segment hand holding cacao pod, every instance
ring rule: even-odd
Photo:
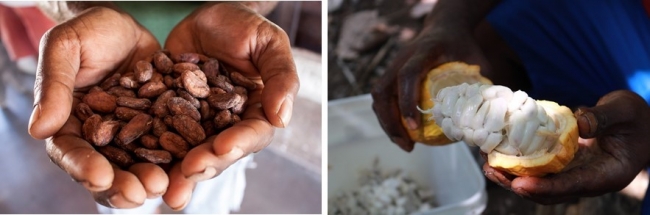
[[[542,204],[552,204],[576,200],[577,198],[595,196],[611,192],[619,191],[629,184],[642,169],[646,167],[650,159],[648,155],[650,137],[646,134],[650,127],[647,122],[650,118],[650,109],[645,101],[638,95],[630,91],[614,91],[602,97],[594,107],[588,108],[582,108],[575,112],[580,138],[578,143],[579,148],[573,160],[562,172],[541,177],[517,177],[491,167],[486,163],[483,168],[487,178],[493,181],[523,197]]]

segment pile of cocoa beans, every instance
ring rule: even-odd
[[[227,70],[220,61],[195,53],[186,53],[170,56],[169,52],[163,50],[155,53],[149,58],[137,62],[132,70],[123,74],[117,73],[107,78],[97,86],[92,87],[87,93],[75,93],[75,97],[82,99],[74,108],[74,113],[78,119],[82,121],[82,136],[110,161],[124,169],[137,162],[148,162],[164,165],[184,158],[190,149],[202,143],[207,137],[216,134],[240,121],[240,116],[246,107],[248,91],[258,87],[255,83],[237,72]]]

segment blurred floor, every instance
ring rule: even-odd
[[[34,78],[18,72],[8,62],[4,50],[0,47],[0,86],[0,99],[5,95],[6,106],[0,110],[0,136],[4,141],[0,142],[0,213],[97,213],[94,202],[89,193],[49,160],[45,152],[43,141],[33,139],[27,132],[27,127],[32,108],[33,96],[30,91],[33,87]],[[288,128],[276,130],[276,138],[269,148],[285,145],[286,150],[267,149],[260,152],[254,158],[258,168],[247,170],[247,187],[240,213],[321,213],[321,175],[320,171],[321,133],[321,103],[299,95],[295,102],[293,119]],[[307,80],[320,82],[320,74],[310,74],[316,72],[320,73],[320,64],[317,71],[303,71],[312,73],[306,75],[317,78]],[[306,150],[312,153],[294,154]],[[303,83],[302,86],[308,88],[310,83]],[[307,91],[320,93],[320,89],[316,90]]]

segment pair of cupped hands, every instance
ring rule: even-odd
[[[215,3],[201,7],[181,21],[170,33],[164,47],[173,54],[192,52],[216,58],[258,83],[258,89],[249,93],[248,107],[239,123],[215,136],[210,137],[202,144],[191,150],[182,162],[175,164],[168,172],[155,164],[139,163],[123,170],[112,164],[81,137],[81,122],[71,112],[74,91],[85,91],[116,72],[126,72],[134,67],[135,63],[150,56],[156,51],[161,50],[161,46],[150,32],[138,23],[128,14],[106,7],[92,7],[47,32],[42,39],[35,88],[35,103],[29,126],[29,132],[34,138],[46,139],[46,151],[51,160],[90,192],[97,202],[108,207],[121,208],[131,208],[139,206],[148,198],[163,197],[164,202],[173,209],[180,210],[189,202],[196,183],[213,178],[241,158],[265,148],[271,141],[275,128],[286,127],[291,117],[294,97],[300,87],[288,37],[283,30],[246,6],[238,3]]]
[[[644,99],[632,91],[618,90],[603,96],[594,107],[579,108],[575,113],[579,130],[579,148],[569,168],[560,173],[539,177],[517,177],[490,167],[487,163],[483,166],[484,174],[488,179],[521,196],[541,204],[551,204],[571,201],[581,197],[595,196],[620,190],[626,187],[641,170],[647,166],[650,160],[650,109]],[[415,143],[410,139],[406,129],[415,130],[421,126],[421,115],[417,108],[420,96],[420,84],[428,71],[446,62],[460,61],[481,66],[481,73],[497,83],[499,76],[498,71],[490,71],[490,64],[483,54],[478,43],[469,30],[439,26],[428,26],[409,44],[401,49],[395,60],[389,67],[386,73],[375,86],[372,93],[373,99],[373,108],[383,129],[393,142],[406,151],[412,151]],[[567,92],[579,96],[581,92]],[[406,128],[402,123],[401,118],[405,119]]]

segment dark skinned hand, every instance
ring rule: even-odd
[[[575,112],[578,123],[579,133],[579,149],[574,159],[563,172],[543,177],[517,177],[504,173],[492,168],[486,163],[483,168],[487,178],[523,197],[542,204],[554,204],[574,200],[580,197],[596,196],[620,190],[629,184],[635,177],[650,161],[650,136],[648,132],[650,128],[650,109],[644,100],[638,95],[629,91],[616,91],[603,96],[594,108],[582,108]]]
[[[125,72],[135,64],[134,59],[143,59],[161,48],[153,36],[130,16],[105,7],[91,7],[76,17],[58,25],[46,33],[41,42],[37,76],[35,86],[35,104],[29,125],[29,133],[36,139],[46,139],[46,151],[51,160],[78,182],[91,192],[97,202],[108,207],[131,208],[141,205],[145,199],[159,196],[166,191],[168,180],[167,174],[159,167],[153,164],[137,164],[125,171],[111,165],[105,157],[95,151],[91,144],[81,138],[81,122],[71,112],[72,103],[79,100],[72,97],[74,91],[86,91],[89,87],[97,84],[106,77],[116,72]]]
[[[208,3],[180,22],[171,32],[164,47],[174,54],[190,52],[200,53],[217,59],[226,64],[229,71],[238,71],[258,84],[257,89],[249,92],[248,108],[244,113],[241,122],[208,139],[205,143],[194,148],[188,153],[180,165],[173,167],[170,173],[170,185],[163,199],[171,208],[182,209],[187,205],[196,183],[216,177],[223,171],[241,158],[265,148],[270,143],[276,127],[283,128],[288,124],[292,114],[293,101],[299,88],[299,83],[288,37],[283,30],[243,4],[233,2],[225,3]]]
[[[470,31],[458,30],[453,30],[443,27],[427,27],[409,44],[400,50],[396,58],[389,66],[387,70],[374,87],[372,91],[373,102],[372,107],[383,129],[393,142],[406,151],[413,151],[414,143],[410,138],[406,129],[416,130],[420,127],[421,114],[416,108],[420,102],[420,90],[422,81],[430,70],[444,63],[455,61],[461,61],[470,64],[477,64],[481,66],[481,73],[488,71],[490,67]],[[400,117],[406,119],[408,128],[404,127]]]

